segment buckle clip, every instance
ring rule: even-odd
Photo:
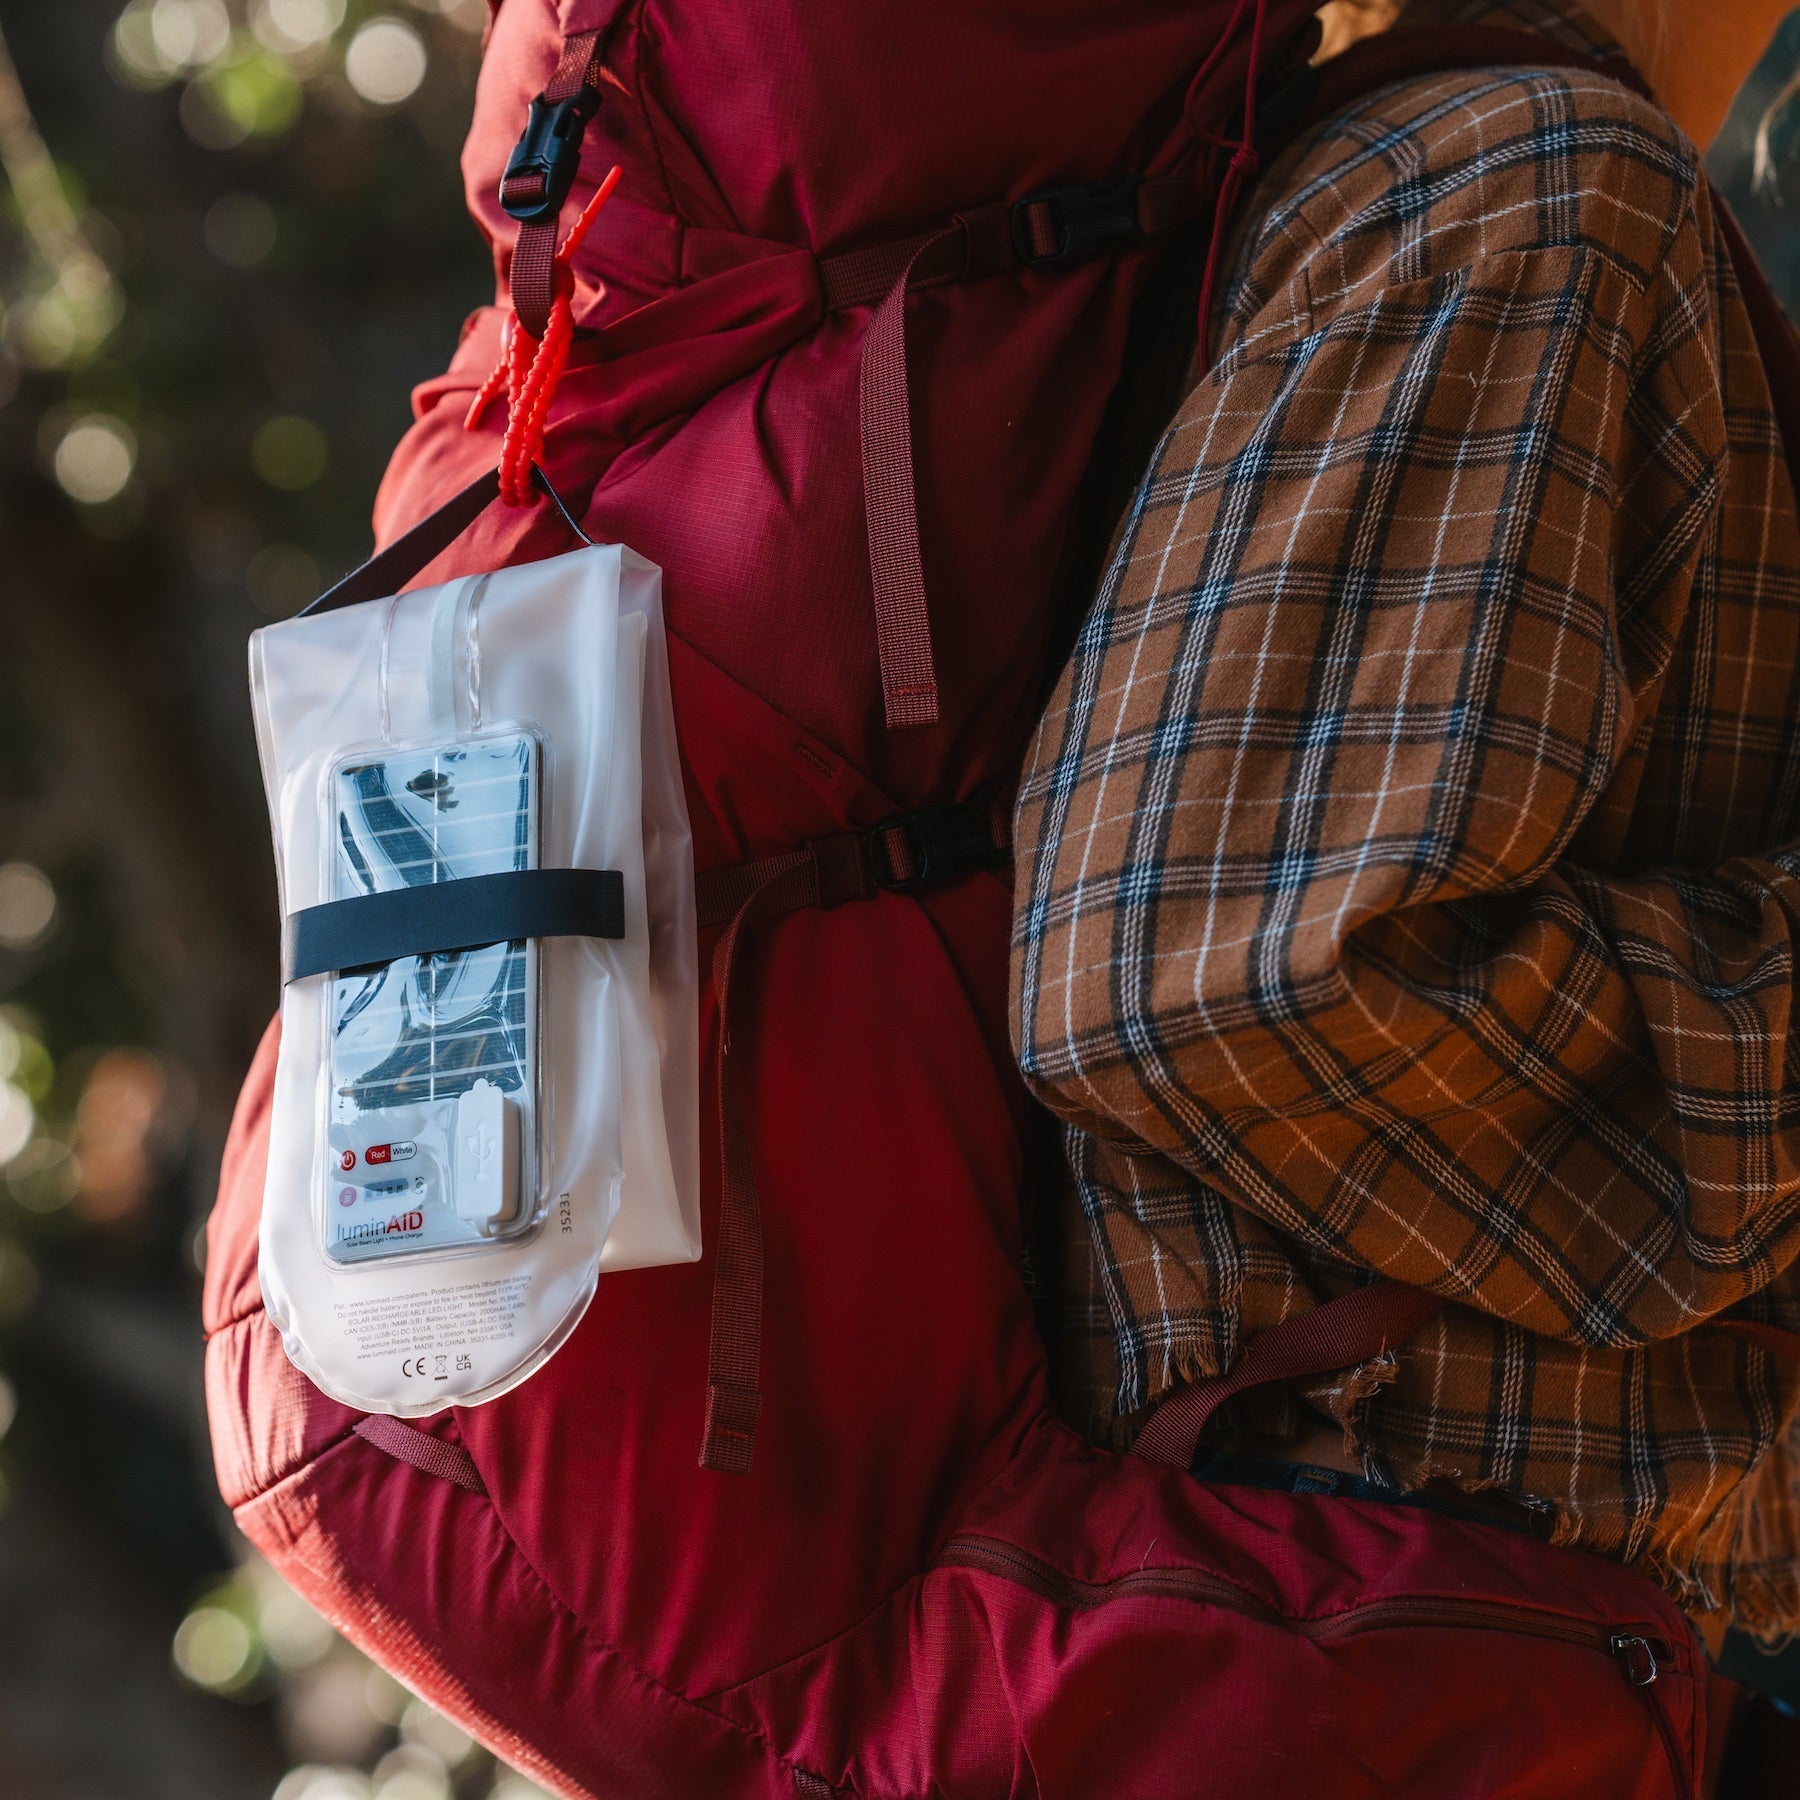
[[[1140,247],[1151,240],[1139,221],[1136,201],[1143,177],[1133,176],[1121,182],[1043,190],[1013,204],[1010,215],[1012,241],[1020,264],[1031,267],[1074,264],[1119,250]],[[1040,207],[1047,210],[1054,247],[1042,249],[1032,227],[1032,212]]]
[[[585,83],[576,93],[560,101],[549,101],[542,93],[531,101],[527,123],[507,163],[498,194],[503,211],[523,225],[555,219],[568,195],[579,167],[582,139],[586,126],[600,109],[600,91]]]
[[[1660,1648],[1665,1656],[1669,1654],[1667,1646],[1644,1636],[1620,1632],[1609,1637],[1609,1650],[1620,1660],[1627,1678],[1633,1686],[1645,1687],[1656,1683],[1662,1668],[1657,1653]]]
[[[864,836],[866,860],[877,885],[888,892],[909,893],[980,870],[1001,867],[1009,860],[1009,850],[995,842],[990,821],[990,803],[984,795],[969,801],[929,807],[889,818],[869,829]],[[911,872],[901,873],[888,853],[887,838],[897,832],[904,835],[911,854]]]

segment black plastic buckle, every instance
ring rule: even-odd
[[[586,126],[599,110],[600,93],[585,83],[575,94],[554,103],[541,94],[531,101],[527,123],[508,161],[499,190],[500,204],[505,212],[523,225],[556,218],[572,187],[579,165],[582,139]]]
[[[1118,183],[1071,187],[1041,191],[1014,203],[1010,215],[1013,243],[1019,262],[1032,267],[1082,262],[1123,249],[1140,247],[1151,240],[1137,218],[1137,193],[1143,178],[1132,177]],[[1040,206],[1049,209],[1055,237],[1055,249],[1034,252],[1029,211]]]
[[[866,860],[877,885],[890,892],[907,893],[955,879],[978,870],[1002,867],[1009,859],[1008,851],[994,841],[989,800],[982,796],[966,802],[929,807],[888,818],[865,833]],[[913,873],[903,876],[893,869],[885,849],[885,836],[897,831],[905,835],[912,849]]]

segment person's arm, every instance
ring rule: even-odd
[[[1677,1332],[1765,1285],[1800,1252],[1800,1033],[1793,1016],[1800,846],[1721,856],[1715,846],[1763,797],[1695,792],[1711,820],[1660,818],[1657,829],[1712,849],[1703,867],[1669,867],[1634,800],[1644,783],[1682,787],[1687,668],[1696,657],[1770,658],[1775,644],[1696,644],[1695,558],[1718,513],[1727,431],[1707,334],[1708,274],[1691,221],[1642,269],[1584,242],[1481,257],[1457,278],[1355,289],[1331,316],[1244,346],[1196,390],[1161,450],[1041,731],[1022,794],[1015,1034],[1028,1081],[1065,1118],[1122,1146],[1154,1148],[1314,1250],[1474,1302],[1539,1333],[1616,1346]],[[1745,746],[1794,728],[1744,666]]]

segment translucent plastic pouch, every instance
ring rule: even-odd
[[[329,1394],[363,1409],[413,1415],[492,1398],[532,1373],[575,1328],[601,1271],[698,1258],[697,983],[691,853],[674,734],[656,568],[610,545],[270,626],[251,639],[252,691],[285,920],[282,1029],[260,1247],[264,1302],[293,1362]]]

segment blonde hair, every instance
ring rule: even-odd
[[[1378,34],[1393,25],[1407,8],[1408,0],[1330,0],[1317,11],[1324,35],[1316,60],[1324,61],[1341,53],[1361,38]]]

